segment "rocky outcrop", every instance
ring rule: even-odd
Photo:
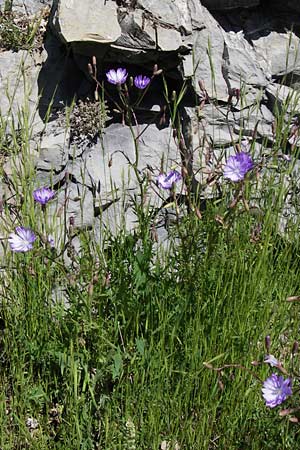
[[[257,146],[271,147],[274,140],[274,123],[277,110],[285,108],[287,123],[300,112],[299,96],[295,90],[300,85],[300,20],[297,15],[299,8],[295,2],[275,2],[271,10],[269,1],[249,0],[136,0],[85,0],[54,0],[49,29],[43,48],[33,52],[4,52],[0,53],[1,111],[5,117],[12,113],[17,117],[30,93],[27,105],[31,112],[32,132],[30,139],[30,151],[35,165],[37,186],[51,184],[58,190],[58,209],[67,204],[67,214],[64,219],[73,217],[76,227],[101,229],[100,219],[111,223],[113,210],[125,215],[129,228],[134,226],[134,216],[131,206],[131,200],[138,186],[130,162],[135,158],[131,130],[120,123],[121,119],[110,103],[105,129],[99,134],[91,134],[75,141],[72,137],[72,130],[65,131],[67,122],[63,118],[73,98],[84,102],[94,97],[95,85],[88,67],[94,55],[97,60],[97,78],[100,83],[106,83],[105,71],[113,67],[126,67],[130,75],[144,73],[151,76],[154,63],[163,70],[170,97],[172,91],[180,92],[184,83],[188,88],[179,109],[184,145],[174,137],[161,77],[155,79],[137,113],[139,124],[133,127],[137,136],[143,130],[138,140],[140,155],[138,171],[153,180],[162,168],[181,166],[183,158],[183,146],[190,169],[197,173],[196,182],[205,183],[199,174],[199,168],[207,164],[209,173],[213,164],[210,158],[212,148],[221,154],[232,151],[233,144],[244,138],[251,139],[255,134]],[[51,2],[40,0],[13,1],[13,12],[32,14]],[[9,160],[5,168],[7,180],[12,176],[13,165]],[[156,194],[148,198],[151,205],[159,207],[159,199]],[[112,97],[117,89],[105,84]],[[59,229],[62,219],[53,213]],[[300,145],[294,138],[287,145]],[[4,2],[0,0],[0,7],[3,11]],[[286,27],[294,29],[285,32]],[[26,91],[23,83],[26,78]]]

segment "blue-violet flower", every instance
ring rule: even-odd
[[[134,85],[139,89],[145,89],[148,85],[150,82],[150,78],[146,76],[140,75],[136,76],[135,75],[134,81]]]
[[[126,81],[128,74],[125,68],[119,68],[116,70],[112,69],[107,72],[106,75],[108,82],[115,85],[120,85],[126,82]]]
[[[44,205],[54,198],[55,194],[55,192],[49,188],[43,187],[42,188],[36,189],[33,193],[34,200],[42,205]]]
[[[165,174],[163,173],[159,175],[156,179],[157,182],[159,187],[165,189],[171,189],[175,183],[181,180],[181,175],[178,171],[174,170],[173,170]]]
[[[241,152],[229,157],[226,164],[224,168],[224,177],[229,179],[234,182],[237,182],[243,180],[247,172],[249,172],[254,166],[253,160],[249,154],[244,152]]]
[[[267,406],[273,408],[277,406],[284,402],[288,396],[292,395],[291,380],[290,378],[284,379],[285,378],[274,373],[264,381],[262,390],[262,394]]]
[[[265,357],[264,362],[269,364],[272,367],[277,367],[281,366],[280,362],[271,354],[270,354]]]
[[[20,226],[21,227],[16,227],[15,232],[10,234],[8,240],[9,243],[12,251],[17,252],[26,252],[32,249],[33,248],[33,244],[36,239],[36,235],[34,233],[31,229]]]

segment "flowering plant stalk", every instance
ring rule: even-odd
[[[290,370],[286,370],[280,360],[273,355],[269,354],[270,348],[270,337],[266,335],[265,343],[267,354],[262,362],[256,361],[252,361],[252,366],[257,367],[263,364],[268,364],[273,370],[272,374],[264,380],[252,369],[249,369],[243,365],[239,364],[226,364],[220,367],[215,367],[209,362],[204,362],[204,367],[217,372],[219,385],[223,390],[224,386],[222,379],[224,370],[232,368],[236,369],[240,369],[248,373],[261,383],[262,387],[261,390],[262,396],[266,406],[272,409],[284,403],[290,398],[293,404],[295,394],[300,392],[300,373],[296,372],[294,368],[294,361],[298,351],[299,345],[297,341],[294,342],[292,350],[292,364]],[[279,416],[289,416],[289,420],[292,422],[300,423],[300,415],[297,414],[300,412],[300,407],[292,405],[292,406],[279,411]]]
[[[145,219],[144,202],[146,197],[146,193],[148,181],[148,177],[146,177],[139,171],[139,139],[142,134],[149,125],[147,125],[141,133],[135,111],[139,106],[151,85],[151,81],[162,73],[155,64],[151,77],[141,74],[131,78],[125,68],[120,67],[116,69],[110,69],[106,74],[106,81],[116,87],[120,102],[115,100],[108,93],[104,83],[97,80],[97,64],[96,57],[92,57],[92,64],[88,65],[89,72],[96,85],[95,96],[98,96],[98,92],[100,87],[104,93],[112,102],[115,106],[117,111],[122,115],[122,121],[123,125],[127,124],[131,132],[134,144],[135,154],[134,161],[131,161],[125,152],[121,152],[132,168],[135,174],[139,186],[140,202],[139,206],[135,203],[136,209],[140,219],[139,223],[144,223]],[[139,94],[137,100],[134,102],[131,101],[131,88],[138,90]],[[112,153],[109,165],[112,164]],[[137,132],[135,131],[134,126],[136,126]]]

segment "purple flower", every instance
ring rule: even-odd
[[[119,68],[116,70],[112,69],[107,72],[106,75],[108,82],[115,85],[119,85],[125,83],[128,75],[128,74],[126,70],[127,69]]]
[[[247,172],[251,170],[254,166],[253,160],[249,154],[244,152],[240,152],[233,156],[230,156],[228,159],[224,169],[224,177],[229,179],[234,182],[237,182],[243,180]]]
[[[54,198],[55,194],[55,192],[49,188],[43,187],[34,191],[33,194],[34,200],[42,205],[44,205]]]
[[[47,238],[47,241],[51,248],[54,248],[55,246],[55,240],[53,236],[49,234]]]
[[[292,395],[291,380],[290,378],[284,379],[283,376],[279,376],[274,373],[264,381],[262,390],[262,394],[267,406],[273,408],[279,405],[285,401],[288,396]]]
[[[135,75],[134,81],[134,85],[139,89],[145,89],[148,85],[150,82],[150,78],[146,76],[140,75],[136,76]]]
[[[264,362],[269,364],[272,367],[277,367],[281,366],[280,362],[272,355],[270,354],[265,357]]]
[[[164,189],[170,189],[172,188],[174,183],[181,180],[181,175],[178,171],[174,170],[173,170],[165,174],[160,174],[156,179],[157,182],[159,186],[160,187]]]
[[[10,245],[12,251],[17,252],[26,252],[32,249],[33,248],[33,244],[36,239],[36,237],[34,233],[31,229],[23,227],[16,227],[15,232],[17,233],[11,233],[9,236],[8,241]]]

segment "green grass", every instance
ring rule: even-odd
[[[212,369],[228,364],[241,364],[265,380],[271,370],[265,365],[251,366],[252,360],[262,361],[265,354],[264,339],[266,335],[272,336],[272,353],[283,356],[288,367],[292,344],[297,339],[300,324],[298,303],[286,303],[286,297],[300,293],[300,256],[296,223],[285,236],[278,232],[278,221],[285,192],[283,177],[291,171],[288,165],[284,167],[276,157],[288,135],[282,128],[278,133],[274,146],[274,161],[282,165],[282,173],[275,177],[269,168],[261,178],[260,210],[246,209],[240,201],[236,208],[228,208],[237,189],[224,181],[222,199],[209,203],[200,220],[191,207],[178,206],[180,217],[171,229],[169,248],[159,251],[151,236],[151,210],[137,200],[136,210],[139,221],[135,231],[130,233],[125,228],[114,235],[107,229],[100,244],[95,242],[92,232],[80,232],[82,253],[71,255],[72,265],[67,265],[59,252],[36,243],[34,251],[23,254],[12,254],[6,239],[2,240],[5,256],[1,272],[0,333],[0,450],[32,449],[41,450],[52,449],[155,450],[169,443],[169,449],[204,450],[259,450],[263,449],[294,450],[299,443],[299,426],[278,415],[279,408],[267,409],[262,398],[260,382],[242,368],[226,368],[220,374]],[[5,201],[1,224],[7,236],[17,223],[48,233],[41,208],[33,203],[34,171],[28,157],[29,123],[24,115],[22,142],[11,154],[21,153],[22,170],[15,171],[13,184],[21,186],[14,198],[14,208]],[[254,176],[246,182],[245,195],[250,205],[258,185]],[[38,421],[36,428],[30,427],[29,418]],[[148,180],[144,180],[141,193],[149,188]],[[3,126],[0,138],[4,143],[6,130]],[[254,240],[253,230],[259,228],[260,234]],[[19,142],[14,135],[9,145]]]

